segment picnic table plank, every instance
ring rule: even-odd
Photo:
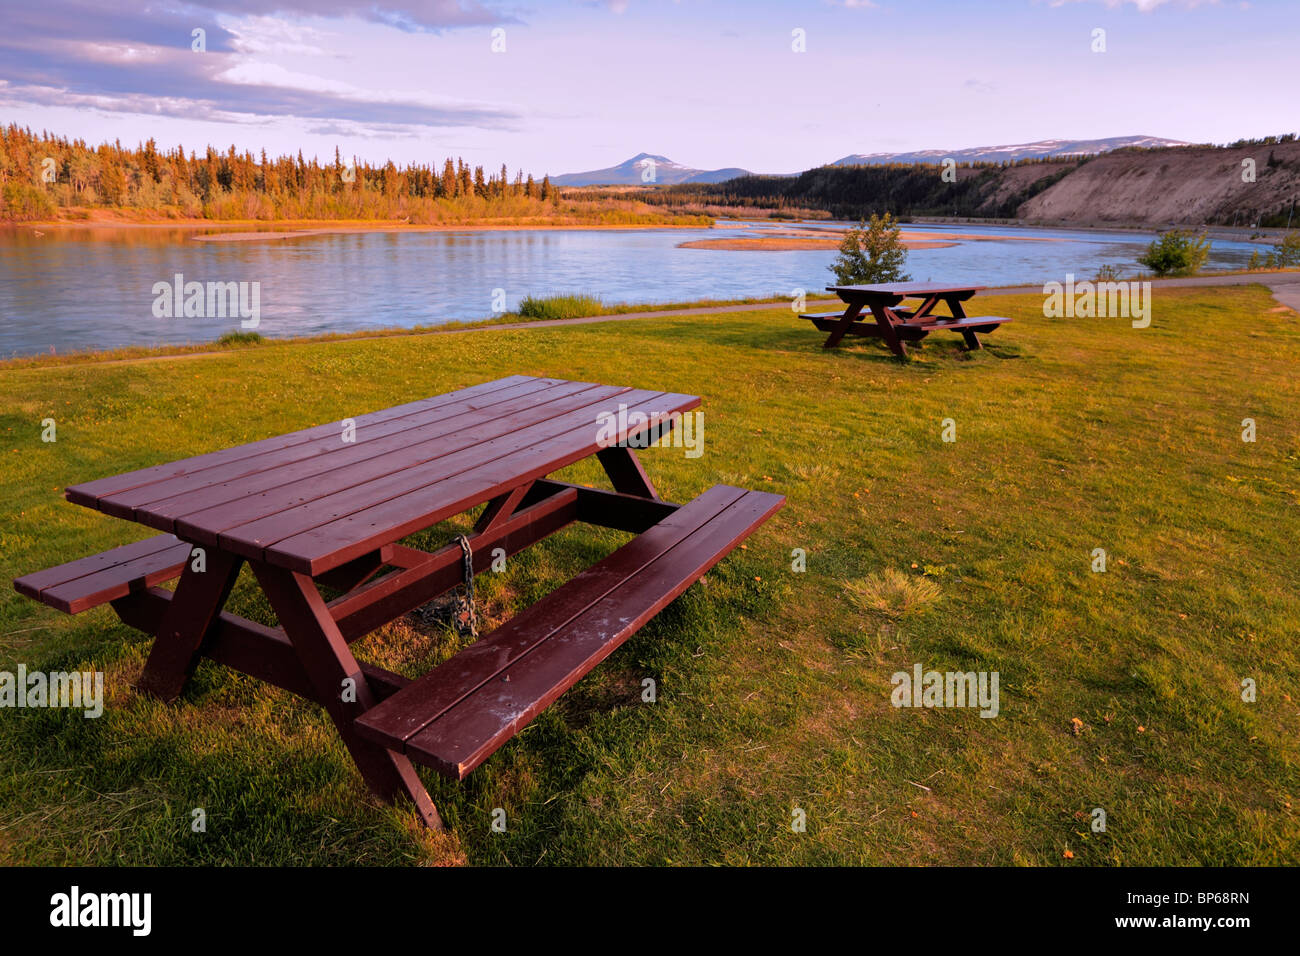
[[[316,426],[163,464],[77,484],[65,489],[65,497],[73,503],[94,507],[99,498],[145,484],[230,461],[266,453],[318,437],[338,434],[338,421]],[[365,414],[357,418],[358,424],[370,424],[415,413],[422,409],[452,402],[504,388],[528,380],[528,376],[517,375],[480,384],[456,391]]]
[[[15,589],[21,594],[39,600],[42,591],[107,569],[114,568],[174,547],[180,543],[173,535],[156,535],[117,548],[23,576],[15,580]]]
[[[288,466],[315,463],[326,468],[344,463],[361,449],[371,450],[371,443],[387,439],[386,447],[399,447],[440,426],[445,432],[496,416],[503,406],[521,408],[555,394],[564,394],[582,387],[583,383],[548,383],[538,380],[498,390],[480,398],[446,404],[382,422],[356,424],[355,442],[342,442],[341,421],[326,435],[277,450],[201,469],[100,497],[96,505],[100,511],[134,520],[138,509],[158,515],[160,503],[170,498],[187,498],[208,487],[238,488],[247,494],[255,483],[262,482]]]
[[[685,539],[694,529],[699,515],[714,516],[743,496],[743,489],[715,486],[600,562],[578,574],[559,590],[516,614],[508,623],[461,651],[410,686],[400,699],[391,699],[369,711],[361,721],[368,737],[381,742],[404,742],[498,674],[627,579]]]
[[[262,471],[140,504],[133,509],[135,519],[161,530],[174,530],[180,522],[213,509],[229,509],[223,512],[233,518],[237,510],[251,519],[259,516],[252,511],[265,499],[268,514],[278,489],[321,489],[338,477],[356,475],[362,466],[380,470],[416,446],[423,448],[435,439],[442,439],[440,446],[455,450],[470,444],[477,428],[491,427],[500,416],[517,412],[540,418],[551,411],[554,402],[580,400],[581,396],[597,393],[603,387],[584,383],[572,384],[522,396],[462,417],[431,422],[393,434],[377,437],[358,434],[356,443],[343,444],[337,435],[331,441],[334,449],[297,461],[278,463]]]
[[[579,408],[585,408],[613,395],[627,394],[625,390],[599,385],[535,406],[524,407],[500,418],[471,421],[466,429],[435,428],[417,441],[376,457],[359,453],[309,481],[296,481],[292,470],[287,481],[276,481],[266,489],[254,488],[234,501],[209,501],[208,493],[197,494],[194,509],[175,507],[175,527],[201,541],[216,541],[221,532],[299,507],[357,486],[370,485],[418,466],[435,467],[433,463],[455,454],[466,454],[496,438],[509,438],[511,433],[539,425]],[[168,511],[160,511],[159,518],[168,517]]]
[[[284,535],[264,545],[267,561],[317,574],[371,549],[375,542],[391,536],[401,537],[432,525],[510,487],[513,483],[537,479],[592,455],[600,448],[594,426],[581,424],[567,432],[473,466],[463,472],[412,488],[368,507],[355,508],[357,501],[347,503],[350,512],[320,521],[319,507],[314,510],[312,527]],[[700,400],[697,396],[663,394],[628,405],[629,414],[636,411],[653,412],[663,417],[699,406]],[[222,546],[236,548],[236,541],[222,534]],[[411,484],[424,478],[417,474],[402,483]],[[281,531],[268,529],[267,537]],[[242,542],[244,529],[236,529]],[[653,426],[653,420],[638,432]],[[431,500],[440,503],[430,508]]]
[[[15,580],[15,588],[21,593],[69,614],[74,614],[177,577],[190,557],[190,545],[179,541],[171,535],[160,535],[142,542],[114,549],[94,557],[101,560],[86,559]]]
[[[529,653],[513,661],[468,696],[404,741],[407,756],[460,780],[520,730],[708,570],[775,510],[783,499],[779,496],[760,492],[743,492],[741,496],[655,559],[626,576],[613,590],[599,597],[574,618],[559,624],[547,638]],[[412,690],[408,687],[389,701]]]
[[[888,296],[917,297],[933,295],[967,293],[971,295],[986,288],[982,285],[937,283],[921,281],[907,281],[903,282],[864,284],[853,284],[827,287],[827,291],[856,294]]]
[[[380,458],[362,461],[320,476],[308,483],[284,486],[187,516],[175,522],[181,536],[204,543],[219,544],[255,558],[270,543],[435,482],[516,450],[525,449],[553,432],[589,426],[594,436],[596,412],[609,409],[611,400],[634,400],[655,394],[603,387],[542,408],[476,426],[462,434],[417,444]]]

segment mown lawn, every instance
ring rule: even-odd
[[[1300,569],[1300,321],[1259,287],[1155,291],[1153,326],[1135,331],[1126,319],[1043,319],[1038,297],[980,297],[988,312],[1014,317],[979,355],[961,354],[956,336],[937,336],[905,366],[873,344],[822,352],[819,336],[785,311],[285,345],[133,363],[0,369],[0,575],[6,579],[149,533],[62,501],[64,485],[349,416],[516,372],[703,394],[706,452],[695,460],[667,448],[642,453],[665,498],[684,501],[719,481],[786,493],[787,508],[462,785],[425,775],[452,832],[439,838],[415,827],[413,813],[374,804],[320,708],[206,663],[179,703],[166,707],[132,692],[148,643],[104,608],[71,619],[5,590],[0,598],[0,669],[104,669],[109,705],[97,721],[66,711],[0,710],[0,860],[13,863],[292,864],[1280,864],[1300,860],[1300,719]],[[487,615],[499,620],[612,549],[624,536],[575,527],[479,580]],[[892,708],[890,675],[918,663],[927,669],[999,672],[1000,715],[986,720],[974,710]],[[408,619],[358,644],[359,654],[413,674],[456,651],[456,638]],[[244,575],[233,609],[267,621],[270,613]],[[56,418],[58,442],[42,443],[40,421]],[[641,703],[642,678],[657,681],[658,702]],[[793,548],[807,550],[807,572],[791,571]],[[195,807],[207,811],[207,832],[190,832]],[[505,834],[490,830],[496,807],[507,811]],[[1244,418],[1255,419],[1258,441],[1242,442]],[[454,533],[446,526],[420,537],[431,546]],[[597,469],[573,468],[577,481],[601,482]],[[1105,833],[1090,829],[1094,807],[1106,811]],[[1106,572],[1092,571],[1094,548],[1108,553]],[[953,419],[957,441],[941,441],[942,420]],[[806,832],[792,831],[793,809],[806,811]],[[1245,678],[1258,687],[1253,703],[1241,699]]]

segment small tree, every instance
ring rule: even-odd
[[[1300,266],[1300,232],[1293,231],[1286,234],[1282,242],[1274,247],[1274,254],[1280,268],[1292,268]]]
[[[1273,246],[1273,250],[1269,257],[1271,264],[1278,268],[1294,268],[1300,265],[1300,231],[1290,231],[1284,237],[1282,242]]]
[[[1293,231],[1287,233],[1280,244],[1275,244],[1270,252],[1262,257],[1258,251],[1253,251],[1248,266],[1249,270],[1264,269],[1285,269],[1300,266],[1300,232]]]
[[[886,211],[883,217],[872,214],[869,221],[861,221],[859,226],[849,229],[839,247],[839,255],[830,267],[840,285],[906,281],[911,278],[903,270],[907,252],[901,241],[901,228],[896,218]]]
[[[1136,260],[1151,269],[1157,276],[1187,276],[1196,273],[1208,259],[1210,244],[1207,235],[1203,233],[1198,236],[1187,230],[1174,229],[1163,234],[1150,244],[1146,252]]]

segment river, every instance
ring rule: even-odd
[[[253,322],[237,317],[166,315],[176,298],[160,289],[181,283],[244,283],[249,316],[256,291],[256,331],[271,337],[419,326],[492,317],[494,307],[514,308],[525,294],[589,293],[611,302],[650,303],[792,294],[795,289],[818,291],[831,281],[832,248],[787,251],[678,248],[686,241],[762,235],[770,231],[824,227],[828,224],[720,223],[713,229],[540,229],[416,232],[351,232],[249,241],[199,241],[193,237],[219,228],[8,226],[0,231],[0,356],[210,341]],[[906,231],[1016,237],[1002,240],[961,241],[949,247],[911,250],[906,266],[914,279],[999,285],[1094,277],[1099,267],[1110,263],[1129,276],[1152,234],[962,224],[950,226],[906,225]],[[1244,242],[1215,240],[1208,269],[1242,268],[1256,246]]]

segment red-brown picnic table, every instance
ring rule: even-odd
[[[372,792],[388,801],[407,794],[428,826],[441,828],[439,815],[412,767],[412,759],[461,779],[782,507],[782,496],[718,485],[683,506],[661,500],[632,449],[667,434],[702,401],[693,395],[514,375],[401,406],[66,488],[67,500],[166,532],[156,537],[19,578],[17,590],[71,614],[109,602],[125,622],[156,637],[138,686],[167,701],[177,697],[202,656],[323,704]],[[466,555],[474,573],[488,570],[495,557],[517,553],[575,521],[633,532],[636,538],[416,681],[356,660],[348,644],[464,583]],[[247,562],[281,626],[267,627],[222,610],[243,564]],[[401,539],[484,504],[471,533],[431,553],[406,546]],[[615,489],[606,491],[549,479],[547,475],[595,454]],[[327,601],[318,584],[343,592]],[[180,575],[174,592],[156,586]]]
[[[905,341],[918,341],[933,331],[946,329],[960,332],[968,348],[974,350],[982,347],[976,335],[990,332],[1009,318],[993,316],[967,317],[963,304],[985,286],[916,282],[896,282],[871,285],[851,285],[826,287],[847,303],[844,311],[802,315],[819,329],[829,333],[823,348],[834,348],[845,335],[881,337],[898,358],[907,358]],[[909,299],[920,299],[919,304],[910,310],[899,309],[898,305]],[[933,311],[941,302],[948,308],[949,316],[938,315]],[[874,322],[859,321],[864,310],[871,312]]]

